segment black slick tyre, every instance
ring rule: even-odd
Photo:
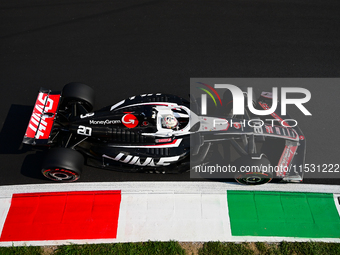
[[[64,106],[68,106],[76,103],[81,105],[88,111],[86,112],[90,112],[93,110],[94,102],[94,90],[90,87],[84,84],[80,83],[73,82],[66,84],[63,88],[62,92],[63,104]]]
[[[82,155],[78,152],[69,148],[54,148],[49,151],[43,163],[42,168],[42,172],[45,177],[54,181],[61,182],[73,182],[79,179],[82,171],[82,167],[84,163],[84,159]]]

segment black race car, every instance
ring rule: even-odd
[[[106,169],[129,172],[178,173],[200,169],[216,163],[231,164],[238,167],[232,174],[239,183],[255,185],[266,183],[275,178],[285,182],[301,182],[302,177],[295,166],[303,165],[305,156],[305,140],[301,131],[297,126],[292,128],[276,113],[260,118],[252,116],[247,110],[245,116],[234,116],[229,104],[229,109],[221,113],[215,113],[210,116],[200,115],[200,105],[197,98],[191,98],[190,102],[183,98],[172,95],[160,94],[147,94],[131,97],[116,104],[93,112],[94,92],[89,86],[79,83],[68,83],[59,93],[41,87],[23,140],[24,144],[50,147],[42,166],[42,174],[53,181],[68,182],[75,181],[80,178],[83,164]],[[263,109],[271,105],[270,93],[262,93],[258,99],[254,99],[254,104]],[[281,125],[274,125],[269,119],[281,120]],[[231,101],[230,96],[226,92],[222,100]],[[276,171],[267,171],[271,167]],[[252,125],[245,124],[250,120]],[[263,125],[253,125],[257,122]]]

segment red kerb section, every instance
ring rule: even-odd
[[[82,192],[61,192],[41,193],[13,194],[11,205],[1,234],[0,241],[30,241],[53,240],[84,239],[95,239],[116,238],[121,197],[121,191],[86,191]]]

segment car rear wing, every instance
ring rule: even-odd
[[[60,100],[61,94],[60,92],[52,92],[51,90],[40,88],[39,93],[34,106],[33,110],[25,135],[23,139],[23,143],[27,144],[36,145],[48,145],[50,137],[52,131]]]

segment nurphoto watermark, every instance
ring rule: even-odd
[[[190,94],[191,98],[190,107],[194,114],[191,119],[193,127],[190,140],[191,152],[191,158],[190,165],[192,178],[235,178],[235,176],[246,176],[251,173],[262,174],[271,178],[278,178],[287,181],[301,181],[306,174],[314,174],[315,178],[332,178],[339,175],[339,162],[321,163],[306,164],[306,137],[301,128],[300,123],[306,124],[315,113],[311,107],[312,93],[304,79],[256,78],[191,78],[190,83]],[[330,109],[326,109],[325,114],[329,113]]]

